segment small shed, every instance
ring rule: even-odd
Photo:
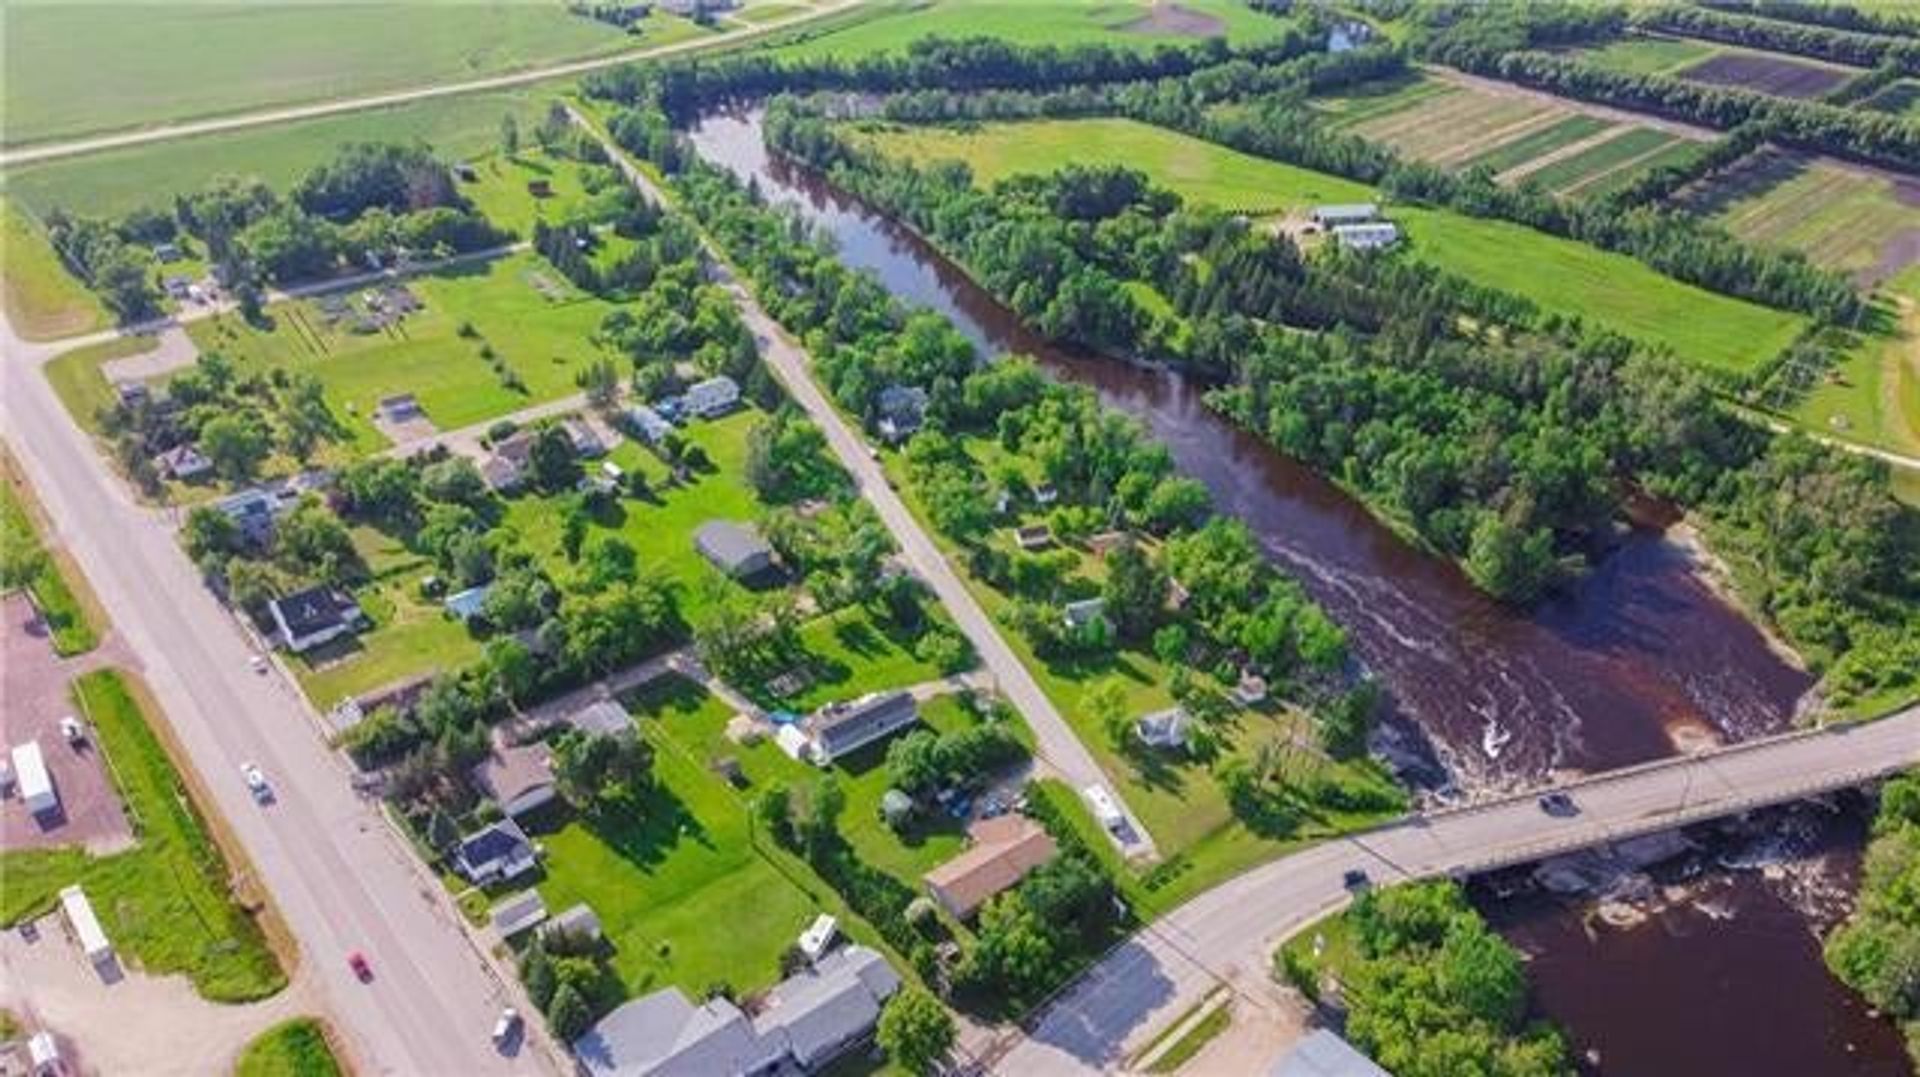
[[[603,930],[597,915],[589,905],[580,902],[548,920],[540,929],[542,936],[563,935],[576,940],[588,942],[597,942],[603,938]]]
[[[799,937],[798,946],[809,961],[818,961],[831,947],[838,933],[837,918],[827,914],[820,914]]]
[[[490,590],[491,584],[483,584],[478,586],[465,589],[450,596],[443,602],[446,612],[464,624],[469,623],[484,611],[486,598]]]
[[[908,794],[896,788],[889,788],[882,796],[879,807],[881,817],[892,828],[899,829],[910,821],[916,810],[916,804]]]
[[[738,579],[756,575],[772,567],[774,554],[771,547],[751,526],[722,520],[710,520],[699,526],[694,535],[696,548],[707,560],[729,576]]]
[[[1046,548],[1053,544],[1053,536],[1049,527],[1043,524],[1034,524],[1016,528],[1015,537],[1017,545],[1024,551],[1034,551]]]
[[[528,891],[493,906],[490,912],[490,920],[493,927],[503,939],[510,939],[548,920],[548,912],[541,896],[537,891]]]

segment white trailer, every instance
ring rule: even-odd
[[[29,741],[12,748],[11,756],[16,779],[22,799],[29,811],[37,814],[54,811],[59,807],[59,800],[37,741]]]
[[[107,961],[113,956],[112,948],[82,888],[76,884],[62,889],[59,894],[63,912],[68,924],[89,960],[97,964]]]
[[[1090,785],[1083,790],[1083,796],[1096,818],[1103,827],[1117,834],[1127,826],[1126,817],[1108,790],[1102,785]]]

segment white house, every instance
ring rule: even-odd
[[[478,885],[511,880],[534,868],[538,861],[538,853],[523,831],[512,819],[508,818],[495,823],[463,839],[454,857],[456,867],[465,878]]]
[[[364,614],[350,596],[337,589],[322,585],[274,600],[269,605],[270,613],[280,633],[280,638],[289,650],[300,653],[323,645],[357,630],[364,621]]]

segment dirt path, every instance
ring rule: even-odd
[[[244,1005],[218,1005],[199,996],[184,976],[155,977],[125,969],[103,978],[69,939],[58,913],[37,921],[37,939],[28,942],[17,930],[0,935],[0,1003],[24,1017],[30,1028],[49,1028],[79,1062],[76,1072],[92,1074],[196,1074],[229,1072],[242,1047],[257,1034],[279,1021],[316,1011],[310,986],[300,980],[271,999]]]
[[[1710,128],[1681,122],[1654,115],[1590,103],[1438,66],[1422,65],[1420,70],[1436,80],[1494,95],[1527,98],[1611,121],[1649,127],[1692,140],[1710,140],[1720,137],[1722,133]]]
[[[155,347],[139,354],[111,360],[102,365],[102,374],[110,382],[127,380],[139,381],[162,376],[193,365],[197,361],[199,353],[185,329],[175,323],[155,334]]]

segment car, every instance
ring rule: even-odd
[[[266,672],[268,665],[267,660],[264,655],[256,653],[250,656],[249,661],[250,666],[255,673],[262,673]]]
[[[1343,875],[1343,885],[1347,890],[1356,892],[1367,888],[1370,884],[1370,879],[1365,870],[1355,868],[1347,870]]]
[[[1578,814],[1578,807],[1567,793],[1560,791],[1554,791],[1541,795],[1538,799],[1538,805],[1543,812],[1551,816],[1564,817]]]
[[[364,954],[358,951],[354,951],[349,954],[347,959],[350,969],[361,982],[369,982],[373,979],[370,964]]]
[[[85,727],[78,718],[72,715],[66,715],[61,718],[59,722],[60,731],[69,744],[77,747],[85,741]]]
[[[497,1045],[504,1045],[512,1039],[519,1029],[521,1020],[520,1016],[514,1007],[509,1006],[502,1009],[493,1028],[492,1039]]]
[[[263,772],[257,764],[249,761],[241,764],[241,771],[247,787],[257,801],[264,803],[272,798],[272,790]]]

